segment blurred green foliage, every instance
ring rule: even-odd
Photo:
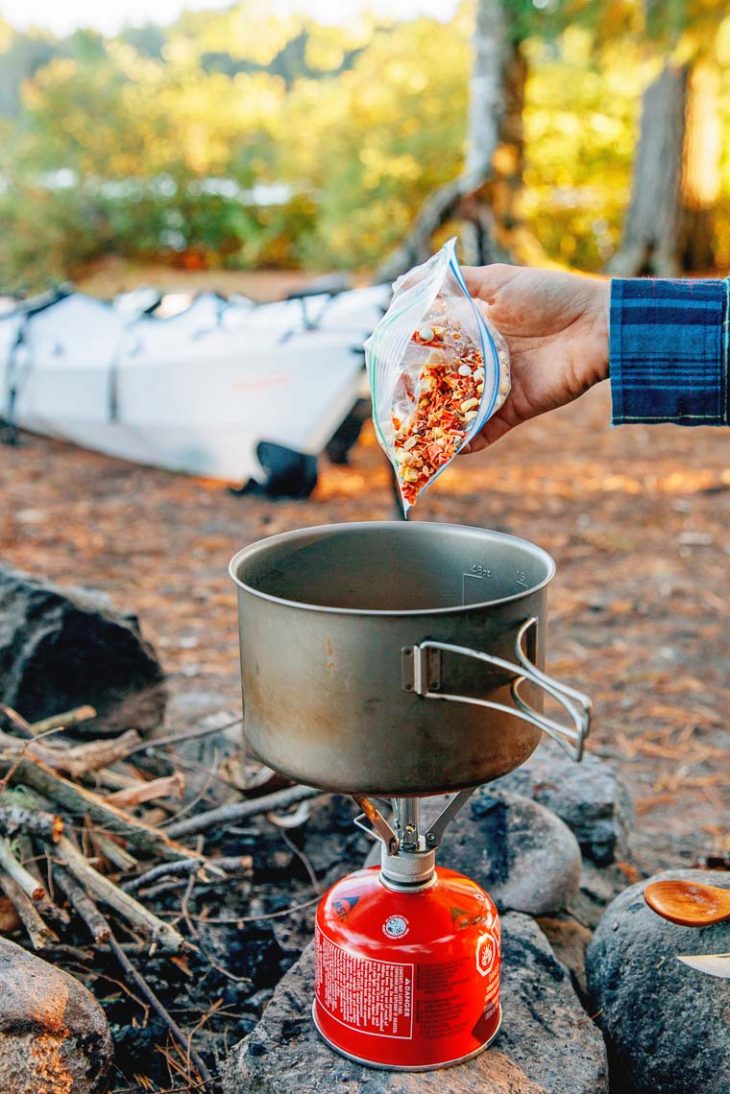
[[[167,29],[153,26],[128,31],[111,40],[85,30],[61,40],[37,32],[19,33],[0,21],[0,288],[29,290],[75,274],[86,262],[105,254],[167,261],[190,266],[372,268],[403,235],[426,196],[461,170],[465,132],[473,7],[466,2],[448,25],[426,18],[377,26],[369,17],[348,26],[323,26],[299,17],[272,19],[261,4],[248,0],[224,12],[188,12]],[[641,92],[657,72],[664,47],[632,33],[632,4],[575,2],[535,5],[533,0],[505,0],[530,63],[525,120],[526,164],[522,209],[527,225],[549,258],[590,270],[600,270],[616,245],[628,197]],[[724,136],[716,224],[720,259],[730,259],[730,20],[716,21],[712,58],[719,74],[719,107]],[[700,8],[718,12],[715,0],[692,0]]]

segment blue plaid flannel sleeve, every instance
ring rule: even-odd
[[[730,279],[684,280],[614,279],[611,284],[609,355],[614,424],[670,422],[683,425],[729,425],[730,421],[728,371]]]

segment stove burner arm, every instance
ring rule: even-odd
[[[363,795],[353,795],[354,799],[360,806],[364,815],[373,827],[374,832],[361,823],[359,818],[355,818],[355,824],[369,835],[374,835],[379,838],[388,850],[388,854],[393,855],[397,854],[400,846],[400,840],[398,835],[371,801]]]
[[[575,762],[582,759],[584,744],[590,725],[591,700],[584,694],[553,679],[536,667],[524,651],[523,641],[530,628],[538,623],[534,617],[526,620],[518,630],[515,641],[515,651],[519,665],[479,650],[437,641],[429,640],[403,650],[404,676],[404,688],[426,698],[467,703],[503,712],[538,726],[562,747]],[[459,654],[504,670],[512,675],[511,690],[514,707],[492,701],[440,691],[440,659],[443,652]],[[519,688],[526,680],[547,693],[560,704],[571,719],[572,724],[565,725],[534,709],[520,695]]]
[[[470,787],[455,793],[446,806],[430,826],[426,834],[426,843],[428,847],[437,847],[441,842],[446,827],[474,793],[476,787]]]
[[[401,797],[392,799],[396,829],[392,827],[370,799],[362,795],[352,795],[364,811],[361,815],[355,818],[354,823],[371,838],[382,841],[389,856],[397,855],[400,851],[411,852],[425,850],[434,851],[440,844],[446,827],[472,796],[476,788],[470,787],[454,793],[446,805],[423,834],[419,821],[420,803],[418,798]],[[371,823],[372,829],[362,822],[366,819]]]

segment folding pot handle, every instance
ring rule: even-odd
[[[501,711],[537,726],[558,743],[576,762],[582,758],[585,738],[589,733],[591,702],[587,696],[551,678],[535,666],[524,651],[523,642],[527,634],[538,622],[535,617],[530,617],[520,627],[515,638],[515,652],[519,665],[490,654],[467,647],[431,640],[424,641],[415,646],[403,647],[402,654],[403,688],[423,697],[467,703]],[[507,671],[513,675],[511,690],[516,708],[492,701],[440,691],[441,655],[445,652],[462,655]],[[519,689],[525,680],[542,689],[561,705],[571,720],[571,724],[565,725],[534,709],[520,696]]]

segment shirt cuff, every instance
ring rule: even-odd
[[[613,409],[612,424],[670,422],[683,425],[730,425],[728,402],[728,344],[729,340],[730,280],[711,279],[699,280],[613,279],[611,283],[609,362]]]

